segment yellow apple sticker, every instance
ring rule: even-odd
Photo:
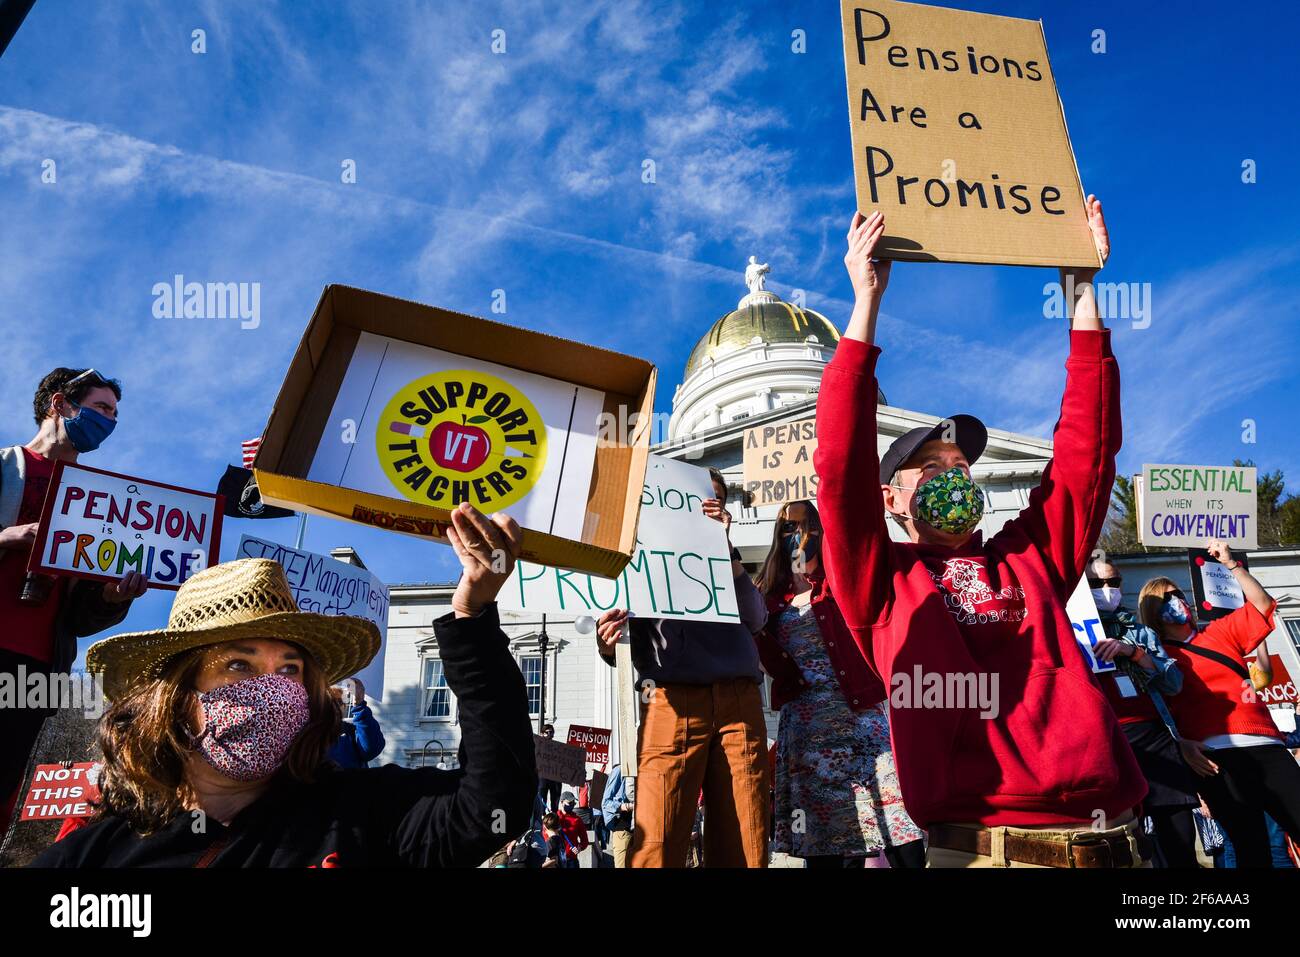
[[[522,392],[498,377],[477,371],[452,370],[424,376],[409,383],[390,398],[377,423],[376,446],[379,462],[392,484],[410,501],[449,509],[466,501],[487,514],[510,507],[527,495],[543,472],[546,456],[546,429],[534,405]]]

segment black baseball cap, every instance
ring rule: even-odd
[[[987,429],[979,419],[970,415],[958,414],[941,421],[932,427],[919,427],[911,430],[894,440],[882,458],[880,464],[880,484],[889,484],[897,470],[922,446],[930,440],[943,438],[948,421],[954,424],[956,443],[970,464],[974,464],[987,447]]]

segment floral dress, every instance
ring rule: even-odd
[[[798,665],[807,684],[800,696],[781,707],[775,781],[776,830],[774,850],[798,857],[832,855],[861,857],[887,846],[896,846],[923,838],[923,833],[906,814],[892,756],[888,719],[884,703],[860,712],[853,711],[845,701],[810,605],[788,606],[770,628],[781,646]]]

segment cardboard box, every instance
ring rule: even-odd
[[[394,481],[389,495],[308,477],[323,442],[334,441],[332,416],[355,355],[361,362],[374,336],[396,341],[402,351],[407,343],[465,357],[469,368],[485,367],[542,377],[576,387],[580,389],[604,393],[599,415],[602,423],[636,422],[630,436],[603,436],[595,445],[581,528],[568,536],[525,524],[523,557],[529,561],[615,578],[632,557],[648,453],[657,370],[644,360],[525,329],[341,285],[326,286],[291,363],[265,429],[253,469],[264,502],[444,541],[451,508],[410,500]],[[376,435],[357,419],[354,454],[375,455]],[[376,396],[367,399],[367,410],[391,404],[396,397]],[[563,462],[567,447],[546,450],[546,462]]]
[[[1022,265],[1100,266],[1087,221],[1083,193],[1040,22],[891,0],[842,0],[842,26],[858,209],[866,215],[879,208],[887,220],[878,255],[890,259]]]

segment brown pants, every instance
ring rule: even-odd
[[[766,867],[769,806],[769,773],[766,749],[766,729],[758,686],[752,680],[738,679],[701,686],[671,684],[657,687],[642,704],[642,723],[638,737],[638,768],[635,786],[635,826],[632,839],[630,867],[685,867],[698,798],[703,790],[705,811],[704,834],[704,862],[707,867]]]

